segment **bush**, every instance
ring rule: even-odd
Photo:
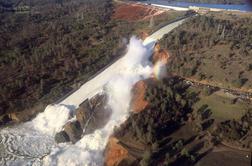
[[[252,69],[252,64],[248,64],[246,68],[247,71],[251,71]]]
[[[239,78],[237,79],[232,81],[233,86],[237,88],[240,88],[246,83],[248,79],[244,78]]]
[[[152,153],[150,150],[146,150],[143,155],[143,157],[141,161],[140,162],[140,166],[148,166],[149,165],[151,161],[151,157]]]
[[[214,91],[212,88],[205,86],[204,87],[202,92],[204,96],[210,96]]]
[[[159,147],[159,144],[156,142],[152,144],[152,149],[153,151],[157,151]]]

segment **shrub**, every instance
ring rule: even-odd
[[[209,96],[213,93],[213,89],[209,87],[205,86],[204,87],[202,92],[204,96]]]
[[[245,78],[239,78],[237,79],[232,81],[233,86],[237,88],[240,88],[249,80]]]

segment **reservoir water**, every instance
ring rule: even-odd
[[[225,4],[214,4],[202,3],[198,3],[180,2],[170,2],[163,0],[148,0],[146,1],[142,1],[145,3],[151,4],[164,5],[177,7],[181,7],[188,8],[190,6],[204,7],[211,8],[221,9],[230,10],[236,10],[248,12],[249,10],[251,13],[252,9],[252,6],[248,4],[231,4],[233,5]]]

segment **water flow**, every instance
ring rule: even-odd
[[[129,114],[129,105],[131,98],[131,90],[134,84],[138,81],[150,77],[153,73],[153,65],[150,63],[149,58],[152,52],[153,45],[143,46],[142,41],[134,37],[132,37],[128,46],[128,52],[121,60],[117,67],[116,67],[112,78],[108,80],[102,89],[107,95],[109,99],[108,104],[112,110],[112,114],[107,124],[102,128],[97,130],[91,134],[83,136],[81,140],[74,144],[67,143],[55,144],[53,137],[56,132],[60,131],[66,122],[73,117],[74,111],[73,107],[69,105],[65,105],[61,104],[48,106],[44,112],[39,114],[34,120],[17,127],[3,129],[0,133],[1,138],[0,143],[1,150],[0,155],[0,165],[38,165],[53,166],[60,165],[76,166],[80,165],[91,166],[98,166],[103,165],[103,153],[109,137],[113,132],[114,128],[117,127],[125,121]]]

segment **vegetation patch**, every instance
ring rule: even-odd
[[[124,158],[124,162],[128,161],[137,165],[143,166],[156,164],[157,165],[195,165],[206,162],[211,158],[215,158],[220,163],[226,163],[218,157],[215,154],[223,155],[225,149],[225,158],[232,158],[233,148],[237,149],[236,152],[239,157],[242,154],[249,154],[245,152],[249,149],[251,138],[251,110],[249,110],[249,103],[238,100],[234,102],[232,97],[228,97],[224,95],[219,91],[211,91],[211,93],[206,93],[206,88],[202,87],[196,87],[187,83],[182,79],[178,77],[172,77],[159,81],[155,81],[145,80],[147,88],[145,95],[145,99],[150,104],[140,112],[131,114],[128,120],[119,128],[115,132],[114,136],[119,140],[120,144],[127,150],[131,157]],[[241,163],[249,163],[247,159],[236,158],[235,162],[236,164],[238,159]],[[240,148],[245,151],[240,151]],[[132,157],[135,157],[133,162]]]
[[[199,100],[195,105],[196,108],[199,108],[204,105],[208,105],[206,106],[211,110],[212,114],[213,117],[218,120],[235,119],[239,119],[246,113],[246,109],[249,107],[249,103],[248,103],[244,101],[238,100],[235,98],[227,97],[227,96],[216,93],[212,93],[214,94],[208,96],[202,95],[200,95]]]

